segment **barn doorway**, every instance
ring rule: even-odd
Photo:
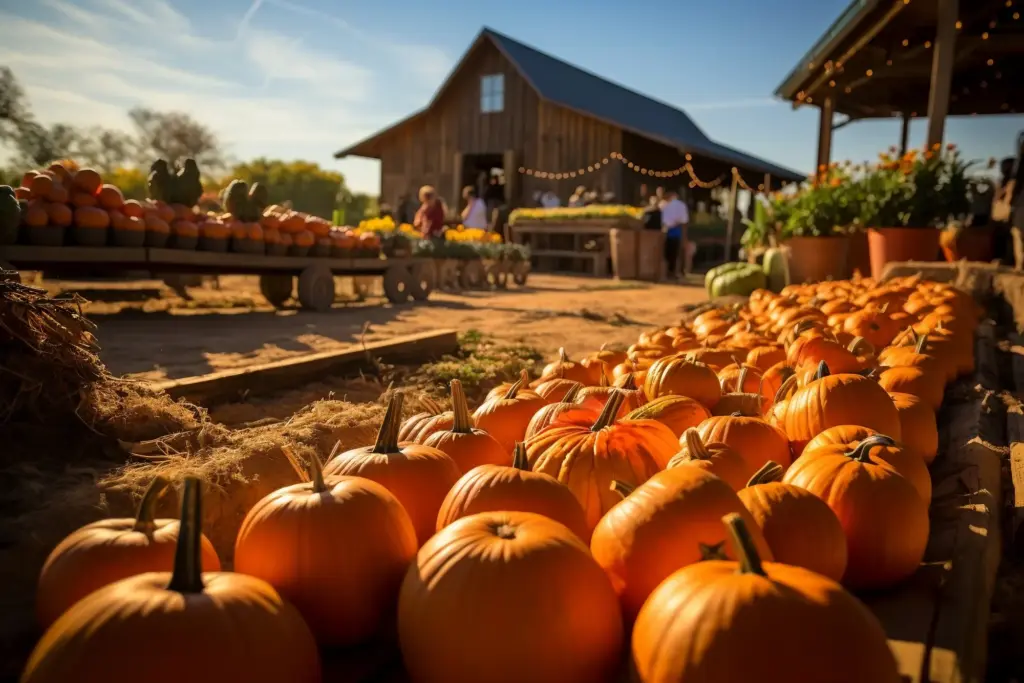
[[[460,194],[456,198],[460,211],[463,206],[463,201],[461,195],[462,188],[469,186],[475,187],[479,197],[483,198],[488,207],[488,213],[497,206],[508,200],[506,196],[506,181],[505,154],[479,154],[477,155],[464,155],[462,164],[461,179],[458,190]]]

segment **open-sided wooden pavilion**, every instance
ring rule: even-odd
[[[855,0],[823,35],[777,89],[776,94],[798,106],[817,106],[821,111],[817,160],[819,166],[830,162],[833,131],[858,120],[896,117],[903,120],[901,146],[905,151],[910,120],[928,117],[927,144],[943,143],[946,117],[1024,113],[1024,0]],[[835,114],[843,114],[846,118],[837,122]]]
[[[724,178],[727,188],[735,167],[743,184],[754,187],[768,183],[775,188],[806,176],[712,140],[682,110],[650,98],[567,63],[485,27],[425,108],[364,140],[338,151],[335,157],[357,156],[381,160],[381,199],[395,205],[403,195],[415,196],[420,185],[434,185],[449,202],[457,202],[462,186],[475,184],[482,173],[501,172],[505,180],[505,199],[511,207],[525,206],[536,191],[554,190],[564,201],[578,184],[611,193],[621,202],[638,199],[641,184],[688,187],[693,177],[678,170],[689,162],[701,182]],[[696,185],[692,190],[695,200],[711,190]]]

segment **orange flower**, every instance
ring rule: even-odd
[[[948,143],[947,146],[947,150],[952,151],[956,150],[958,146],[954,143]]]

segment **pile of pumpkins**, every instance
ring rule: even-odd
[[[645,333],[626,351],[602,349],[573,360],[563,352],[533,380],[527,375],[495,388],[471,414],[460,382],[451,382],[452,410],[419,413],[402,421],[402,394],[394,393],[374,444],[310,460],[301,481],[268,495],[251,509],[238,531],[230,573],[199,529],[199,481],[184,482],[181,520],[153,519],[152,504],[169,483],[157,480],[142,501],[137,518],[100,521],[75,532],[51,553],[38,587],[39,620],[47,630],[28,662],[22,682],[145,680],[206,682],[322,681],[320,652],[396,640],[408,681],[433,683],[641,681],[895,683],[901,680],[882,625],[851,591],[893,588],[917,570],[929,536],[930,462],[938,455],[936,412],[948,382],[973,371],[973,332],[981,314],[971,297],[949,285],[902,277],[882,283],[858,279],[755,292],[744,306],[709,309],[684,324]]]
[[[347,258],[380,256],[381,246],[379,235],[359,235],[349,229],[335,226],[328,220],[268,203],[266,188],[255,182],[251,188],[241,180],[233,180],[225,192],[225,212],[202,211],[196,206],[203,192],[199,169],[194,160],[188,159],[178,169],[162,159],[152,164],[147,180],[149,199],[128,201],[117,186],[104,182],[99,172],[68,160],[57,162],[44,169],[26,172],[19,188],[0,188],[0,245],[17,243],[55,247],[64,245],[142,247],[279,255]]]

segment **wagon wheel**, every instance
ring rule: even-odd
[[[512,269],[513,280],[517,286],[525,286],[526,284],[528,275],[531,269],[530,263],[527,261],[516,262]]]
[[[22,282],[20,273],[15,267],[8,263],[0,260],[0,271],[3,271],[0,275],[0,281],[7,281],[20,283]]]
[[[491,265],[487,270],[487,282],[493,287],[497,289],[507,289],[508,283],[508,272],[506,264],[498,262]]]
[[[435,287],[437,278],[434,266],[431,262],[421,262],[411,266],[409,270],[410,274],[408,280],[410,293],[413,299],[417,301],[422,301],[427,299]]]
[[[335,283],[332,271],[326,266],[322,264],[316,264],[306,267],[298,277],[298,299],[303,308],[316,311],[327,311],[332,307],[335,297]]]
[[[486,274],[482,263],[478,260],[470,260],[463,263],[459,278],[459,286],[463,289],[479,289],[486,280]]]
[[[275,274],[260,275],[259,285],[261,294],[267,299],[270,304],[276,308],[281,308],[285,302],[292,297],[294,285],[294,280],[291,275]]]
[[[392,303],[397,304],[402,304],[409,300],[411,293],[411,275],[407,269],[401,266],[392,266],[385,271],[383,278],[383,287],[386,298]]]

